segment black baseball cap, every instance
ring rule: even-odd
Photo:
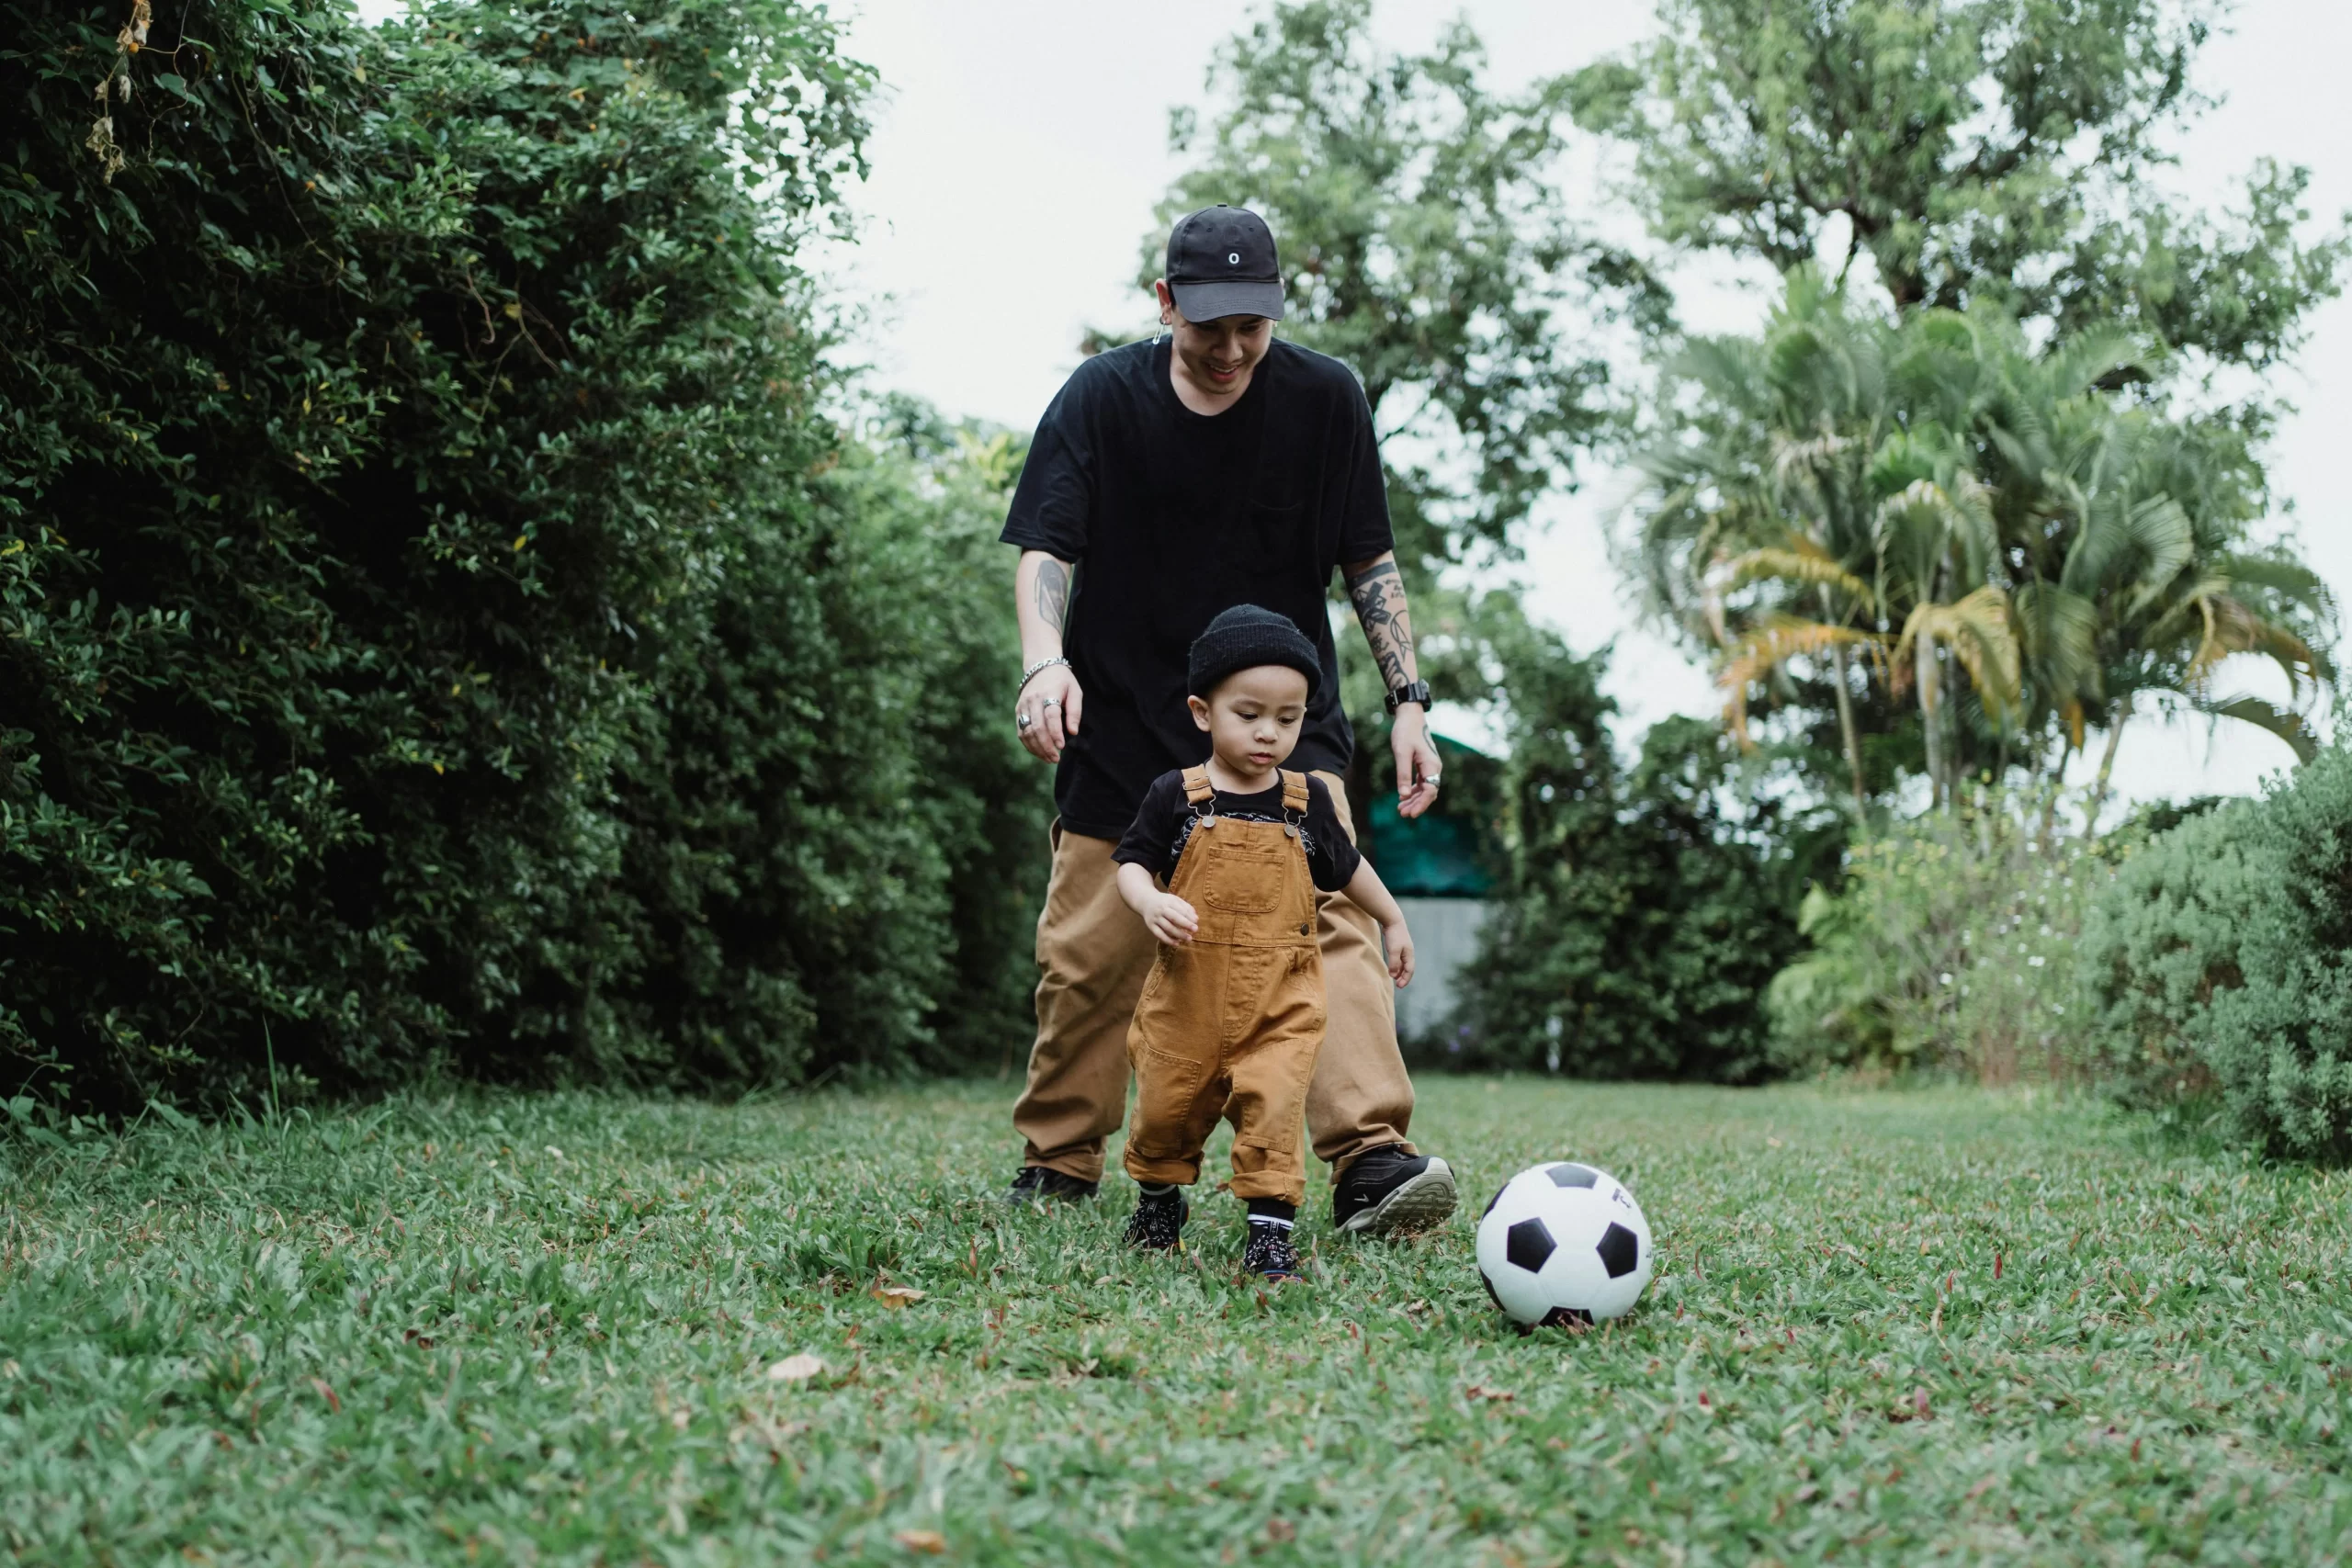
[[[1190,321],[1205,321],[1227,316],[1253,315],[1279,321],[1285,313],[1283,283],[1273,235],[1262,218],[1247,209],[1221,204],[1188,214],[1176,222],[1168,240],[1165,275],[1178,310]]]

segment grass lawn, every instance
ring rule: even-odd
[[[2352,1536],[2349,1176],[2264,1167],[2162,1144],[2085,1108],[1968,1092],[1721,1091],[1428,1078],[1418,1129],[1464,1172],[1468,1214],[1416,1245],[1354,1246],[1329,1234],[1325,1193],[1300,1229],[1316,1282],[1270,1292],[1237,1282],[1238,1205],[1207,1198],[1183,1260],[1128,1258],[1114,1248],[1131,1188],[1088,1206],[1012,1213],[991,1201],[1011,1168],[1001,1084],[714,1106],[581,1098],[421,1100],[283,1124],[0,1144],[0,1538],[21,1562],[297,1560],[1457,1563],[2018,1561],[2309,1563],[2345,1559]],[[1493,1186],[1522,1164],[1570,1155],[1605,1165],[1641,1196],[1659,1244],[1658,1279],[1635,1315],[1600,1330],[1519,1337],[1493,1313],[1470,1260],[1470,1219]],[[772,1375],[797,1355],[823,1362],[805,1380]]]

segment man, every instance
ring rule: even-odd
[[[1400,815],[1417,817],[1432,804],[1441,782],[1393,544],[1371,412],[1360,384],[1340,362],[1272,338],[1284,297],[1273,236],[1257,214],[1222,205],[1188,215],[1174,225],[1157,292],[1164,334],[1091,358],[1071,378],[1043,416],[1001,537],[1022,550],[1014,580],[1024,668],[1013,720],[1028,750],[1057,767],[1051,882],[1038,932],[1037,1033],[1014,1121],[1027,1145],[1012,1199],[1091,1197],[1102,1172],[1104,1140],[1123,1120],[1129,1073],[1125,1037],[1155,943],[1118,894],[1113,852],[1154,777],[1200,761],[1201,741],[1185,703],[1188,647],[1219,611],[1250,603],[1282,613],[1316,640],[1323,674],[1291,765],[1320,773],[1342,813],[1353,736],[1338,697],[1340,676],[1324,595],[1337,566],[1389,692]],[[1324,897],[1317,916],[1328,995],[1327,1041],[1309,1087],[1306,1116],[1317,1156],[1334,1167],[1336,1224],[1361,1235],[1403,1235],[1441,1222],[1457,1201],[1451,1168],[1406,1141],[1414,1095],[1396,1044],[1391,985],[1373,919],[1341,897]]]

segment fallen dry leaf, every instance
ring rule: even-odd
[[[891,1310],[899,1310],[924,1299],[925,1292],[902,1286],[876,1284],[871,1292],[872,1296]]]
[[[1508,1402],[1515,1400],[1515,1393],[1510,1391],[1488,1388],[1482,1385],[1471,1385],[1465,1392],[1465,1397],[1472,1399],[1483,1399],[1498,1402]]]
[[[816,1376],[824,1370],[824,1363],[818,1358],[808,1353],[798,1353],[773,1364],[767,1370],[766,1375],[770,1381],[784,1382],[802,1382]]]
[[[929,1554],[943,1554],[946,1549],[946,1540],[941,1532],[926,1529],[911,1529],[896,1532],[893,1539],[902,1547],[910,1551]]]

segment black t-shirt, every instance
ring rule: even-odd
[[[1181,770],[1160,775],[1147,790],[1141,807],[1114,852],[1114,861],[1141,864],[1164,883],[1170,877],[1197,821],[1187,797]],[[1340,824],[1328,787],[1321,779],[1308,776],[1308,807],[1299,828],[1313,882],[1321,892],[1338,892],[1352,878],[1363,857]],[[1214,801],[1216,815],[1240,820],[1281,822],[1286,820],[1280,784],[1269,790],[1246,795],[1216,791]]]
[[[1170,383],[1170,343],[1136,342],[1083,363],[1048,407],[1036,431],[1001,539],[1079,563],[1064,645],[1085,696],[1080,727],[1057,768],[1056,798],[1066,829],[1099,839],[1121,836],[1152,779],[1199,760],[1204,741],[1185,705],[1189,645],[1219,611],[1250,603],[1286,615],[1317,645],[1324,674],[1290,766],[1344,773],[1354,741],[1339,697],[1339,668],[1324,596],[1336,566],[1373,558],[1394,547],[1369,402],[1352,374],[1338,361],[1276,339],[1236,405],[1212,417],[1185,409]]]

